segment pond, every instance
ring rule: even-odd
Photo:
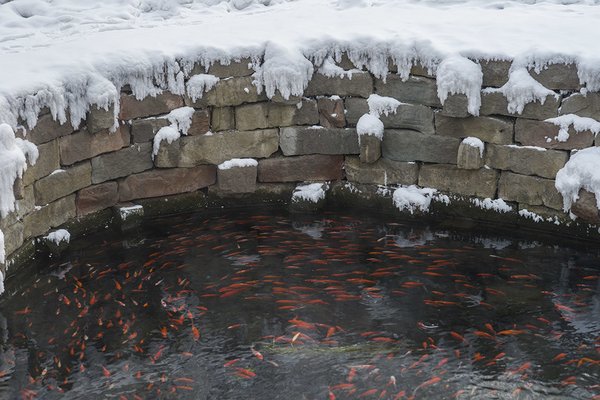
[[[250,399],[559,398],[600,398],[600,273],[598,250],[571,248],[537,240],[441,229],[416,222],[406,223],[383,217],[338,212],[296,217],[283,212],[226,212],[216,215],[188,215],[152,220],[137,234],[99,233],[74,242],[68,252],[27,266],[8,282],[8,290],[0,302],[0,398],[226,399]]]

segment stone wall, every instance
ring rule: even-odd
[[[91,109],[86,124],[76,131],[68,124],[60,125],[48,114],[41,115],[37,126],[25,137],[38,146],[40,158],[15,185],[19,209],[0,221],[0,228],[4,233],[8,256],[33,239],[68,222],[95,215],[116,205],[186,193],[206,198],[235,199],[227,204],[252,203],[252,192],[290,198],[295,183],[306,181],[346,181],[360,185],[417,185],[434,188],[467,199],[472,196],[483,198],[502,198],[518,210],[526,209],[556,221],[570,221],[562,210],[562,198],[553,185],[556,173],[567,161],[572,150],[593,146],[599,143],[592,132],[571,132],[568,141],[547,140],[558,135],[558,127],[543,120],[569,113],[600,120],[600,94],[581,95],[574,65],[555,65],[531,76],[558,94],[547,98],[545,102],[528,104],[520,115],[507,112],[507,99],[502,94],[482,92],[481,116],[468,115],[465,95],[453,95],[442,105],[437,95],[435,78],[417,66],[407,81],[392,73],[382,80],[365,71],[354,71],[350,77],[329,77],[316,73],[302,96],[286,100],[277,94],[270,100],[255,87],[246,60],[228,65],[213,65],[209,71],[222,79],[199,100],[167,93],[137,101],[125,88],[121,96],[118,129],[111,134],[114,110]],[[370,110],[366,100],[371,94],[392,97],[402,102],[396,112],[381,117],[385,130],[382,142],[363,136],[360,142],[355,128],[359,118]],[[170,123],[162,116],[183,105],[195,108],[189,133],[170,144],[163,142],[156,157],[152,158],[152,141],[157,131]],[[482,62],[484,87],[499,87],[507,81],[510,62]],[[593,195],[582,193],[581,200],[572,211],[590,223],[600,222]],[[233,158],[254,158],[258,166],[218,169],[218,164]],[[478,137],[485,145],[483,156],[461,143],[464,137]],[[354,68],[345,57],[340,64],[345,69]]]

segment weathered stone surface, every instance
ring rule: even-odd
[[[316,100],[304,100],[301,107],[293,105],[289,105],[267,102],[243,105],[235,108],[235,114],[236,128],[239,130],[249,130],[282,127],[294,125],[313,125],[318,123],[319,119]]]
[[[39,117],[36,126],[27,133],[26,139],[37,145],[48,142],[57,138],[71,134],[75,130],[68,119],[63,125],[53,119],[51,114],[46,114]]]
[[[118,190],[118,186],[117,182],[107,182],[101,184],[88,187],[81,190],[77,193],[76,200],[76,211],[78,217],[82,216],[114,206],[119,201]]]
[[[600,93],[588,93],[584,95],[580,93],[576,93],[563,100],[559,112],[562,115],[571,114],[575,114],[582,117],[586,117],[600,120]]]
[[[142,143],[152,141],[157,132],[163,127],[170,125],[169,121],[164,118],[151,118],[147,119],[141,119],[132,121],[131,131],[133,143]]]
[[[184,106],[183,97],[166,92],[163,93],[156,96],[148,96],[142,100],[138,100],[132,95],[122,94],[120,99],[121,105],[119,115],[119,119],[124,120],[167,114],[174,109]]]
[[[470,116],[468,109],[468,100],[465,94],[455,94],[448,96],[443,105],[443,109],[440,113],[445,116],[459,118],[465,118]]]
[[[327,96],[336,95],[344,97],[349,96],[368,98],[373,92],[373,80],[371,76],[368,72],[353,72],[351,78],[345,77],[328,77],[319,73],[314,74],[304,93],[305,96]]]
[[[104,130],[108,130],[115,125],[114,104],[106,110],[95,106],[91,106],[89,111],[87,115],[86,122],[88,132],[92,133],[96,133]]]
[[[372,184],[383,185],[398,184],[411,185],[417,183],[419,169],[418,164],[411,162],[399,162],[381,158],[377,162],[370,164],[366,164],[361,162],[358,157],[352,156],[345,157],[345,163],[344,167],[348,181],[363,184]]]
[[[247,166],[243,167],[237,167],[226,169],[217,168],[217,188],[222,193],[251,193],[256,190],[257,174],[257,166]]]
[[[216,76],[220,78],[235,77],[242,77],[251,75],[255,72],[251,67],[253,61],[249,58],[244,58],[240,60],[234,60],[229,64],[225,64],[217,63],[213,64],[208,68],[208,72],[195,72],[198,73],[207,73]],[[204,67],[201,71],[205,71]]]
[[[253,103],[268,100],[264,92],[259,94],[257,88],[253,83],[253,77],[233,77],[235,78],[224,79],[220,80],[214,87],[204,94],[202,98],[195,101],[186,96],[185,101],[186,105],[196,108],[204,108],[207,106],[221,107],[232,106],[237,106],[246,103]]]
[[[508,81],[509,75],[509,70],[511,66],[512,62],[504,60],[481,60],[480,63],[482,69],[483,77],[483,87],[494,87],[498,88],[504,85]]]
[[[326,128],[341,128],[345,127],[346,123],[344,109],[344,103],[341,98],[331,97],[332,98],[322,97],[317,100],[320,125]]]
[[[33,185],[32,185],[22,187],[22,198],[16,201],[16,215],[20,220],[26,215],[31,212],[35,209],[35,198],[34,189]]]
[[[449,136],[457,138],[476,137],[485,142],[497,144],[511,144],[513,141],[513,122],[507,118],[485,117],[452,118],[435,113],[435,121],[436,133],[440,135]]]
[[[442,107],[441,103],[437,95],[437,91],[436,80],[423,77],[409,77],[408,81],[403,81],[399,75],[392,74],[387,76],[386,83],[379,79],[375,79],[375,89],[376,93],[382,96],[386,96],[396,98],[402,102],[425,105],[435,107]]]
[[[288,156],[293,155],[318,154],[359,154],[359,149],[358,136],[355,129],[335,129],[304,127],[289,127],[281,129],[279,145],[284,155]]]
[[[201,110],[197,110],[193,113],[190,127],[187,133],[187,135],[193,136],[198,135],[202,135],[209,131],[210,131],[210,114],[207,108]]]
[[[350,98],[345,98],[344,102],[346,110],[345,113],[346,120],[349,126],[355,126],[362,115],[369,113],[369,107],[366,99],[354,97]]]
[[[498,186],[498,197],[510,201],[516,201],[520,203],[537,206],[542,205],[557,210],[562,210],[562,197],[555,187],[555,181],[553,180],[530,176],[526,176],[504,171],[502,170]]]
[[[594,134],[590,131],[576,132],[571,125],[569,129],[569,138],[563,142],[558,141],[557,138],[560,130],[559,126],[547,122],[523,119],[517,119],[515,126],[515,141],[528,146],[536,146],[551,149],[559,149],[564,150],[581,149],[592,146],[594,142]]]
[[[373,163],[380,159],[381,155],[381,139],[375,136],[371,135],[360,135],[359,140],[360,150],[359,157],[362,163]]]
[[[528,103],[521,114],[512,113],[508,112],[508,102],[502,93],[496,92],[482,92],[482,102],[480,110],[480,115],[498,115],[513,116],[531,119],[541,120],[556,117],[558,113],[558,108],[560,100],[554,96],[550,95],[547,96],[543,105],[539,102]]]
[[[31,185],[34,181],[46,176],[60,168],[59,153],[59,148],[58,141],[55,140],[50,142],[38,145],[39,156],[35,165],[28,167],[23,176],[23,185]]]
[[[510,145],[506,146],[489,144],[487,147],[486,165],[492,168],[504,170],[508,170],[525,175],[535,175],[546,178],[554,178],[558,170],[562,168],[568,159],[568,155],[566,152],[554,150],[544,150],[528,147]]]
[[[144,143],[142,144],[137,144],[115,152],[99,156],[92,159],[92,183],[97,184],[106,181],[126,176],[144,171],[153,167],[151,155],[152,151],[152,143]]]
[[[469,170],[461,169],[454,165],[423,165],[420,170],[418,183],[420,186],[434,188],[440,190],[462,195],[470,195],[493,198],[496,192],[498,172],[490,169]]]
[[[538,73],[533,69],[529,71],[531,76],[547,88],[553,90],[579,90],[581,86],[578,75],[577,66],[574,64],[549,64]]]
[[[24,225],[20,222],[1,228],[4,235],[4,247],[5,255],[9,256],[21,246],[24,242]],[[6,276],[6,273],[3,274]]]
[[[272,102],[277,103],[288,105],[296,105],[301,102],[302,102],[302,96],[290,95],[287,99],[283,97],[283,96],[279,90],[277,89],[274,94],[269,100]]]
[[[216,132],[235,129],[234,107],[215,107],[212,111],[211,122],[212,130]]]
[[[80,189],[84,188],[91,185],[91,165],[89,161],[86,161],[68,168],[64,170],[60,170],[35,182],[34,186],[35,196],[35,201],[36,205],[45,205],[55,200],[75,192]]]
[[[408,129],[416,130],[423,133],[431,134],[435,133],[434,120],[434,114],[431,108],[423,105],[401,104],[397,108],[395,113],[391,113],[386,116],[385,114],[381,115],[380,119],[383,123],[385,128]]]
[[[320,155],[316,154],[296,157],[278,157],[260,160],[258,167],[258,178],[259,182],[283,182],[312,181],[337,180],[342,178],[343,170],[342,171],[344,157],[340,155]]]
[[[76,213],[75,204],[75,195],[74,194],[64,197],[37,210],[24,217],[23,222],[24,230],[23,232],[24,238],[30,238],[44,234],[51,228],[57,227],[66,222],[70,219],[75,217]]]
[[[203,164],[218,164],[233,158],[265,158],[278,151],[279,141],[278,129],[266,129],[268,130],[244,131],[226,131],[213,134],[180,138],[169,145],[163,142],[155,159],[155,165],[162,168],[177,167],[191,167]]]
[[[59,148],[61,165],[71,165],[79,161],[85,160],[101,154],[118,150],[129,145],[130,141],[129,128],[122,124],[113,134],[108,131],[104,131],[94,134],[84,131],[78,132],[68,136],[63,137],[59,139]]]
[[[418,161],[451,164],[455,164],[457,160],[457,156],[460,140],[444,136],[425,134],[409,130],[385,130],[382,146],[382,157],[397,161]]]
[[[208,186],[216,182],[216,167],[205,165],[193,168],[182,168],[155,170],[145,172],[129,176],[119,183],[119,197],[120,201],[129,201],[135,199],[158,197],[188,192],[192,192]]]
[[[435,74],[434,72],[430,72],[428,68],[419,63],[414,65],[413,65],[410,70],[410,75],[419,76],[430,78],[435,78]],[[395,71],[392,71],[390,68],[390,72],[396,72],[397,72],[397,68],[396,66]]]
[[[579,198],[571,207],[571,212],[586,222],[596,224],[600,223],[600,214],[597,205],[596,197],[593,193],[586,191],[588,190],[581,189],[578,194]]]
[[[458,152],[457,161],[457,166],[462,169],[481,169],[484,165],[484,159],[482,153],[479,148],[470,145],[463,142],[461,142]]]
[[[142,224],[145,213],[145,209],[142,205],[129,202],[124,202],[116,205],[112,208],[113,214],[116,218],[117,224],[121,231],[128,231],[139,228]]]

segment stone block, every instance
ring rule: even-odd
[[[207,135],[183,137],[169,145],[163,142],[155,159],[155,165],[162,168],[177,167],[192,167],[204,164],[218,164],[233,158],[264,158],[268,157],[277,151],[279,146],[279,137],[277,129],[268,129],[266,130],[244,131],[226,131]]]
[[[426,67],[419,63],[412,65],[411,69],[410,70],[410,75],[431,78],[435,78],[435,73],[431,71]],[[394,71],[390,69],[390,73],[391,72],[397,72],[397,68],[396,66]]]
[[[118,151],[96,157],[91,160],[92,168],[92,183],[95,184],[141,172],[152,168],[153,164],[151,156],[152,150],[152,143],[143,143],[134,145]]]
[[[217,187],[220,192],[225,194],[242,193],[252,193],[256,190],[257,174],[257,166],[234,167],[233,168],[225,169],[217,168]]]
[[[128,176],[123,180],[119,182],[119,197],[120,201],[128,201],[136,199],[159,197],[195,191],[213,184],[216,182],[216,166],[205,165],[193,168],[179,168],[154,170]]]
[[[345,114],[346,120],[349,126],[355,126],[362,115],[369,113],[369,107],[366,99],[354,97],[344,99],[345,109]]]
[[[437,87],[435,79],[412,76],[405,81],[398,75],[388,75],[385,83],[380,79],[375,79],[375,92],[382,96],[386,96],[395,98],[402,102],[408,103],[425,105],[433,107],[442,107],[441,103],[437,95]]]
[[[217,107],[212,109],[211,124],[212,130],[216,132],[235,129],[235,124],[234,107]]]
[[[59,138],[59,148],[61,165],[71,165],[77,162],[91,158],[101,154],[118,150],[129,145],[130,139],[129,128],[125,125],[121,125],[116,132],[103,131],[98,133],[92,134],[86,131],[81,131],[68,136]]]
[[[36,205],[44,205],[75,192],[81,189],[91,185],[91,165],[89,161],[86,161],[63,170],[59,170],[35,182],[34,187]]]
[[[444,136],[425,134],[409,130],[385,130],[382,146],[382,157],[397,161],[418,161],[449,164],[455,164],[457,160],[458,147],[461,144],[459,139]]]
[[[22,193],[22,198],[16,201],[16,216],[20,219],[31,212],[35,209],[35,196],[33,184],[28,186],[23,186]]]
[[[576,149],[581,149],[589,147],[593,145],[595,135],[590,131],[576,132],[571,125],[568,131],[570,137],[564,142],[557,141],[557,138],[560,130],[559,126],[547,122],[523,119],[517,119],[515,126],[515,141],[527,146],[536,146],[551,149],[569,150]]]
[[[105,130],[110,130],[114,126],[115,122],[114,108],[114,104],[107,109],[108,110],[95,106],[91,106],[87,114],[86,123],[88,132],[93,134]]]
[[[290,105],[297,105],[302,102],[303,97],[301,96],[290,95],[286,100],[278,89],[276,89],[274,94],[269,100],[272,102],[281,104]]]
[[[417,184],[419,167],[415,162],[398,162],[382,158],[371,164],[362,163],[358,157],[352,156],[345,157],[344,167],[348,181],[361,184],[369,184],[386,185],[397,184],[410,185]]]
[[[480,115],[497,115],[512,116],[539,120],[543,120],[557,116],[560,99],[550,95],[547,96],[543,104],[537,101],[526,104],[521,114],[513,113],[508,112],[508,102],[506,98],[502,93],[496,92],[482,92],[481,102]]]
[[[481,169],[484,165],[484,159],[482,153],[478,147],[475,147],[461,141],[458,152],[457,161],[457,166],[462,169]]]
[[[319,73],[315,73],[304,92],[304,96],[310,97],[313,96],[328,96],[335,95],[343,97],[359,97],[368,98],[373,92],[373,80],[369,72],[353,72],[351,77],[328,77]]]
[[[320,125],[326,128],[342,128],[346,126],[346,122],[344,108],[344,102],[341,98],[331,97],[321,97],[317,101]]]
[[[25,239],[42,235],[46,233],[51,228],[58,227],[76,216],[75,199],[75,195],[71,194],[38,209],[24,217],[23,222],[24,229],[23,234]]]
[[[423,165],[420,170],[418,184],[424,187],[434,188],[439,190],[461,195],[476,196],[487,198],[494,198],[497,187],[498,172],[490,169],[469,170],[461,169],[454,165]]]
[[[209,131],[210,131],[210,114],[208,109],[201,109],[195,111],[192,116],[191,124],[189,129],[186,135],[193,136],[202,135]]]
[[[253,61],[249,58],[243,58],[238,60],[231,60],[229,64],[217,62],[207,67],[198,64],[193,69],[190,75],[201,74],[209,74],[221,78],[250,76],[255,72],[251,67]]]
[[[343,172],[342,168],[343,166],[344,157],[340,155],[320,155],[317,154],[293,157],[278,157],[260,160],[258,167],[258,182],[284,182],[338,180],[342,178]]]
[[[19,249],[24,242],[24,225],[20,221],[9,226],[1,228],[4,235],[4,250],[7,257],[9,256],[18,249]]]
[[[443,109],[440,113],[445,116],[459,118],[465,118],[470,116],[470,113],[468,111],[468,98],[463,94],[454,94],[448,96],[443,105]]]
[[[384,113],[380,118],[386,128],[407,129],[415,130],[424,133],[431,134],[435,134],[434,119],[434,114],[431,108],[423,105],[401,104],[397,108],[395,113],[390,113],[387,117]]]
[[[486,159],[486,165],[492,168],[503,170],[507,170],[525,175],[535,175],[546,178],[554,178],[556,174],[564,165],[569,157],[567,152],[520,146],[508,145],[507,146],[491,144],[487,146]]]
[[[545,87],[552,90],[579,90],[581,87],[576,64],[567,64],[558,63],[547,65],[538,72],[533,69],[529,71],[532,77],[542,84]]]
[[[294,155],[317,154],[359,154],[359,149],[358,136],[355,129],[330,129],[318,127],[289,127],[281,129],[279,145],[284,155],[289,156]]]
[[[173,110],[184,106],[184,102],[182,96],[176,95],[168,92],[164,92],[156,96],[148,96],[141,100],[136,99],[134,95],[122,94],[120,101],[121,106],[119,114],[119,120],[131,120],[133,119],[167,114]]]
[[[23,175],[23,185],[30,185],[35,181],[48,175],[54,171],[60,168],[59,145],[57,140],[53,140],[53,141],[38,145],[39,156],[35,165],[29,166]]]
[[[76,202],[76,206],[77,216],[79,217],[98,211],[114,206],[119,201],[118,190],[118,186],[117,182],[108,182],[88,187],[81,190],[77,193]]]
[[[495,117],[478,117],[456,118],[448,117],[436,112],[435,117],[435,123],[436,133],[439,135],[449,136],[457,138],[476,137],[485,142],[497,144],[509,144],[513,143],[513,121],[507,118]]]
[[[301,106],[280,104],[271,102],[267,102],[243,105],[235,108],[235,114],[236,128],[239,130],[250,130],[281,127],[296,125],[313,125],[318,124],[319,120],[316,101],[312,100],[308,100],[301,102]]]
[[[580,189],[578,196],[578,200],[573,204],[571,208],[571,212],[586,222],[596,224],[600,224],[600,214],[597,205],[596,195],[584,189]]]
[[[69,120],[63,124],[61,124],[57,121],[54,120],[51,114],[47,114],[39,116],[36,126],[27,133],[26,139],[37,145],[51,141],[57,138],[71,134],[74,130],[74,129]]]
[[[498,185],[498,197],[508,201],[514,201],[530,205],[538,206],[542,205],[557,210],[561,210],[563,205],[562,197],[555,187],[555,181],[532,176],[528,176],[502,171]]]
[[[373,163],[380,159],[381,155],[381,139],[375,136],[371,135],[360,135],[359,140],[360,150],[359,157],[362,163]]]
[[[507,83],[509,76],[509,72],[512,62],[504,60],[481,60],[480,63],[483,75],[483,87],[494,87],[498,88],[502,86]]]
[[[113,214],[116,218],[119,229],[123,232],[139,228],[143,221],[145,214],[145,210],[143,205],[126,202],[128,203],[121,203],[113,207]]]
[[[203,97],[194,101],[186,95],[185,100],[186,105],[196,108],[204,108],[208,106],[218,107],[237,106],[246,103],[254,103],[268,100],[264,92],[259,94],[257,88],[253,83],[253,77],[233,77],[235,78],[224,79],[220,80],[215,86],[204,94]]]
[[[132,139],[133,143],[143,143],[153,141],[154,137],[159,130],[163,127],[170,125],[169,121],[164,118],[150,118],[146,119],[140,119],[132,121],[131,131]]]
[[[600,120],[600,93],[588,93],[584,95],[580,93],[576,93],[564,99],[558,112],[562,115],[571,114],[575,114],[582,117],[586,117]]]

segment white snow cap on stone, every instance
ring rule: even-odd
[[[367,100],[369,110],[371,114],[379,116],[383,114],[387,116],[392,113],[396,113],[397,109],[402,103],[394,98],[390,97],[381,96],[376,94],[371,94]]]
[[[313,183],[307,184],[299,185],[295,188],[292,197],[292,201],[308,201],[316,203],[320,200],[324,199],[326,195],[326,190],[328,189],[328,185],[325,183]]]
[[[168,145],[180,138],[181,134],[187,135],[188,131],[191,126],[193,114],[195,110],[191,107],[181,107],[171,111],[169,114],[164,117],[171,123],[171,125],[163,127],[155,134],[153,141],[153,145],[152,160],[157,155],[162,141],[167,141]]]
[[[62,242],[70,243],[70,236],[71,238],[70,232],[64,229],[60,229],[55,231],[54,231],[45,236],[44,239],[45,239],[58,245]]]
[[[405,209],[409,211],[412,215],[416,211],[427,212],[429,208],[432,199],[437,190],[430,188],[420,188],[414,185],[412,185],[405,187],[401,187],[395,190],[393,194],[393,201],[395,206],[401,211]]]
[[[482,200],[478,199],[472,199],[473,204],[480,208],[489,210],[493,210],[497,212],[506,213],[512,211],[513,208],[507,204],[503,199],[496,199],[486,198]]]
[[[557,117],[544,120],[546,121],[560,127],[558,135],[554,139],[560,142],[564,142],[568,140],[570,135],[568,131],[571,125],[576,132],[590,131],[596,136],[600,131],[600,122],[594,119],[586,117],[581,117],[574,114],[567,114]]]
[[[359,136],[359,140],[362,135],[370,135],[374,136],[380,140],[384,139],[383,138],[384,130],[384,126],[381,120],[377,116],[370,114],[363,114],[358,121],[356,127],[357,133]]]
[[[214,87],[218,83],[220,79],[214,75],[206,74],[198,74],[192,76],[186,84],[187,93],[190,98],[195,102],[197,100],[202,98],[204,93],[208,91]]]
[[[438,66],[436,75],[437,83],[437,93],[442,105],[447,99],[450,94],[465,94],[468,100],[468,112],[472,115],[478,116],[481,105],[481,90],[483,79],[483,73],[480,65],[462,56],[450,56],[442,61]]]
[[[559,170],[556,176],[555,187],[561,194],[563,198],[563,208],[565,212],[570,211],[573,203],[577,201],[580,189],[584,189],[596,195],[597,206],[600,210],[600,147],[591,147],[575,152],[562,169]]]
[[[218,169],[223,170],[225,170],[238,167],[250,167],[257,166],[258,164],[257,160],[250,158],[235,158],[226,161],[218,165]]]
[[[462,143],[471,147],[479,148],[480,156],[483,157],[484,147],[484,143],[479,138],[473,137],[467,137],[462,140]]]

